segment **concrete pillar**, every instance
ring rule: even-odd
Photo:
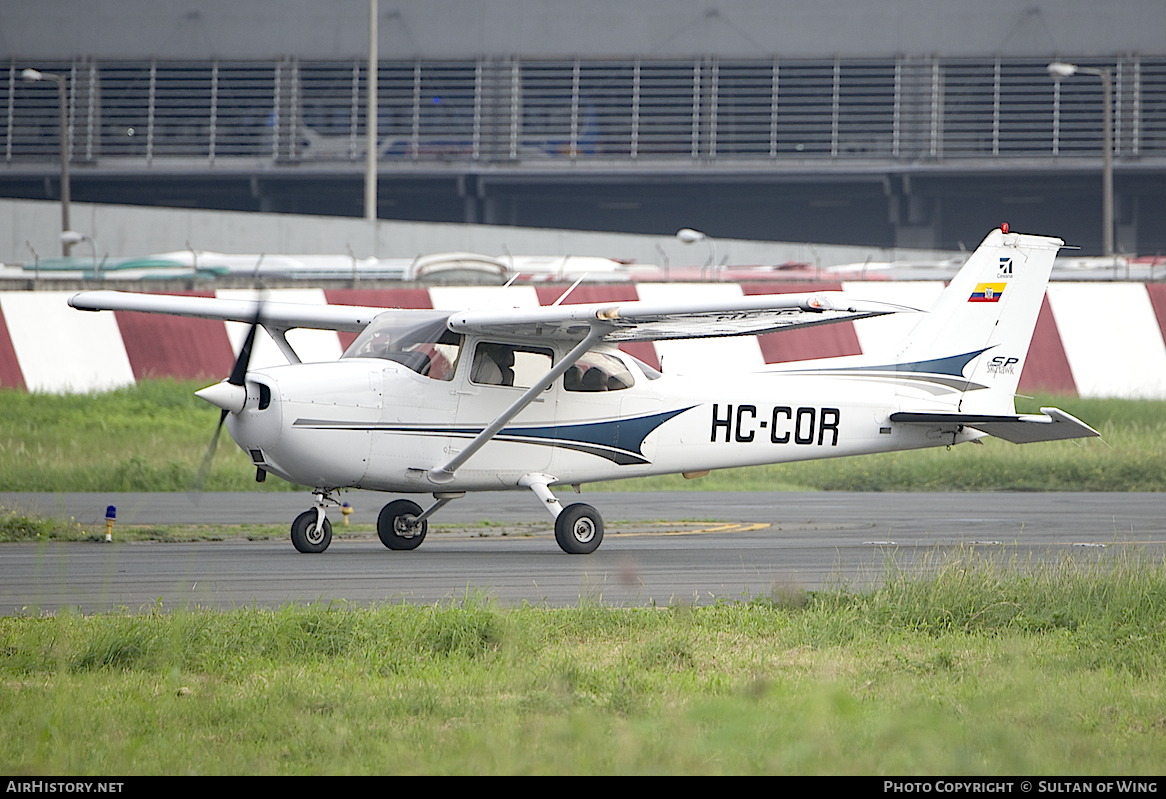
[[[1115,252],[1126,254],[1138,254],[1138,195],[1118,194],[1115,198]]]
[[[933,249],[938,248],[941,213],[940,199],[915,191],[909,176],[903,176],[899,192],[894,181],[887,182],[888,220],[894,229],[894,246],[899,247]]]

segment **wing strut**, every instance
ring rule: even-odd
[[[427,474],[428,480],[439,485],[450,483],[454,478],[454,472],[495,436],[498,432],[572,366],[610,331],[610,327],[597,324],[591,326],[588,335],[571,350],[568,354],[534,385],[505,410],[452,459],[443,466],[430,469]]]
[[[286,338],[286,333],[288,328],[277,327],[264,324],[264,328],[291,364],[298,364],[302,362]]]

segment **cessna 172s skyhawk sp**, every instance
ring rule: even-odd
[[[991,233],[895,352],[779,364],[748,374],[664,375],[616,348],[620,342],[746,335],[915,310],[849,298],[840,292],[742,297],[731,302],[674,304],[621,302],[522,309],[443,311],[266,303],[98,291],[78,294],[69,301],[77,309],[141,311],[253,323],[230,378],[197,394],[221,409],[229,433],[257,467],[257,480],[269,472],[297,484],[314,486],[315,505],[292,523],[291,539],[300,552],[323,552],[332,540],[325,509],[339,504],[334,493],[347,487],[416,494],[431,493],[436,501],[426,510],[403,498],[386,504],[378,518],[378,536],[389,549],[413,549],[423,542],[431,514],[466,492],[529,489],[555,518],[556,541],[567,553],[591,553],[604,535],[601,515],[586,503],[562,507],[550,487],[665,473],[699,474],[711,469],[951,445],[991,435],[1018,443],[1096,436],[1094,429],[1054,407],[1032,415],[1016,415],[1014,397],[1060,239],[1008,233],[1006,226]],[[283,334],[294,327],[360,332],[336,363],[301,363]],[[247,369],[256,326],[264,326],[291,363],[284,366]]]

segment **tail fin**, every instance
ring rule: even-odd
[[[927,314],[903,341],[897,358],[899,365],[947,363],[968,382],[957,407],[960,412],[990,414],[1015,413],[1013,400],[1026,359],[1055,257],[1064,242],[1057,238],[1010,233],[998,229],[991,232],[964,265]]]

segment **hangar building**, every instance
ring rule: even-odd
[[[981,0],[822,0],[812,3],[778,0],[379,0],[378,128],[379,218],[669,234],[696,221],[709,235],[732,238],[948,249],[970,248],[1004,219],[1015,229],[1060,236],[1095,254],[1101,247],[1104,82],[1089,70],[1108,73],[1111,92],[1117,250],[1153,255],[1166,249],[1166,6],[1161,0]],[[54,200],[59,194],[57,91],[51,81],[22,79],[28,67],[68,77],[66,118],[73,198],[79,201],[350,216],[363,215],[368,33],[367,0],[110,0],[100,3],[62,0],[0,5],[0,151],[0,197]],[[1055,81],[1046,67],[1054,60],[1085,68]]]

